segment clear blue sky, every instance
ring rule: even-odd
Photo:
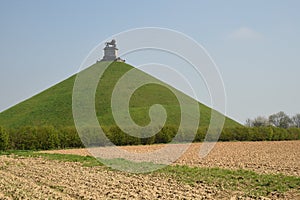
[[[17,1],[1,0],[0,5],[0,111],[4,110],[25,99],[63,80],[77,71],[82,61],[91,49],[100,42],[114,34],[132,28],[153,26],[174,29],[189,35],[206,48],[220,69],[225,84],[227,95],[227,111],[228,115],[241,122],[259,115],[267,116],[279,111],[284,111],[288,114],[300,113],[300,97],[299,86],[300,62],[299,58],[300,46],[300,1],[270,1],[198,1],[178,1],[172,0],[161,1],[157,0],[149,1],[142,0],[132,1],[76,1],[68,0],[60,1],[56,0],[48,1]]]

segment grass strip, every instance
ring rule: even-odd
[[[267,196],[272,193],[279,193],[281,194],[290,190],[293,189],[300,191],[300,177],[291,176],[287,176],[282,174],[259,174],[255,172],[248,170],[241,169],[237,170],[233,170],[218,168],[188,167],[190,166],[175,165],[177,166],[169,166],[158,171],[158,173],[164,173],[177,180],[188,184],[193,185],[199,183],[203,183],[216,186],[220,188],[228,189],[234,191],[243,191],[245,194],[253,196]]]
[[[33,151],[24,151],[14,150],[12,151],[8,151],[2,152],[0,150],[0,155],[9,155],[27,157],[41,157],[45,158],[49,160],[55,160],[67,162],[79,162],[81,163],[85,166],[102,166],[103,164],[98,160],[91,156],[84,156],[69,154],[53,154],[41,153]]]

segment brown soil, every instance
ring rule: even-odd
[[[252,199],[239,192],[226,190],[218,186],[209,186],[204,183],[198,183],[192,186],[177,181],[163,174],[152,173],[150,174],[133,174],[117,171],[113,171],[101,166],[97,167],[84,167],[81,163],[67,162],[49,160],[42,158],[26,158],[10,156],[0,156],[0,200],[3,199],[233,199]],[[188,151],[177,160],[174,164],[179,164],[195,166],[231,168],[244,168],[253,170],[262,173],[281,173],[299,176],[299,163],[300,141],[289,141],[285,142],[236,142],[218,143],[208,156],[202,159],[198,157],[199,150],[201,143],[192,144]],[[127,146],[122,148],[132,153],[149,152],[162,148],[165,145],[153,145],[151,146]],[[270,196],[271,199],[300,199],[299,191],[290,191],[287,193],[279,196],[275,193]],[[69,150],[46,151],[49,153],[56,153],[87,155],[90,153],[85,149],[71,149]],[[110,151],[112,148],[97,148],[98,151]],[[182,144],[172,145],[173,150],[180,148]],[[154,162],[164,162],[160,158],[156,158]],[[116,157],[116,154],[112,153],[110,157]],[[255,199],[267,199],[269,198],[260,197]]]
[[[212,151],[204,158],[199,158],[199,150],[202,144],[203,143],[193,143],[190,147],[174,164],[207,167],[217,167],[233,169],[239,169],[239,168],[252,170],[261,173],[282,173],[287,175],[300,176],[300,141],[279,141],[275,142],[218,142]],[[139,153],[152,152],[165,146],[160,144],[158,145],[134,146],[125,146],[121,148],[129,152]],[[91,155],[87,149],[69,149],[67,150],[63,150],[45,151],[48,153],[75,154],[80,155]],[[139,156],[135,158],[134,156],[127,159],[141,161],[149,161],[157,163],[164,163],[166,156],[160,156],[149,158],[145,157],[141,158]],[[122,157],[122,155],[115,154],[112,152],[107,156],[107,152],[111,151],[110,147],[97,148],[98,156],[102,152],[106,152],[104,158],[111,158]],[[173,144],[172,147],[174,151],[184,144]],[[172,148],[169,153],[172,154]]]
[[[9,156],[0,156],[0,199],[159,199],[251,199],[241,196],[240,192],[231,192],[202,184],[198,184],[194,186],[187,185],[176,181],[163,175],[158,176],[153,174],[130,174],[122,172],[108,170],[104,167],[84,167],[79,163],[62,162],[58,161],[48,160],[41,158],[25,158]]]

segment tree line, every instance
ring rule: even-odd
[[[99,135],[96,128],[87,128],[83,131],[84,135],[80,138],[75,127],[66,127],[56,128],[51,126],[32,127],[28,126],[17,129],[13,129],[7,130],[0,126],[0,150],[42,150],[55,149],[76,148],[80,148],[84,147],[84,144],[88,146],[106,146],[111,144]],[[209,141],[214,141],[217,137],[216,133],[207,134],[207,127],[200,127],[195,134],[190,130],[186,129],[182,131],[178,131],[178,127],[172,126],[165,126],[156,134],[150,137],[134,137],[124,133],[118,126],[114,126],[110,127],[103,127],[107,138],[115,145],[142,145],[162,143],[168,143],[172,141],[176,143],[191,142],[201,142],[205,139]],[[295,127],[283,128],[272,126],[254,126],[252,127],[246,127],[224,128],[218,140],[221,141],[268,141],[291,140],[300,140],[300,128]],[[141,136],[146,133],[140,133]],[[172,139],[176,136],[176,139]]]
[[[259,116],[252,120],[253,119],[247,119],[245,125],[248,127],[261,127],[272,126],[286,129],[292,127],[300,128],[300,114],[295,114],[295,115],[291,117],[282,111],[279,112],[271,115],[267,118],[263,116]]]

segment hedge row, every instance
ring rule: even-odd
[[[220,141],[268,141],[291,140],[300,140],[300,128],[293,128],[285,129],[273,127],[259,127],[249,128],[245,127],[233,128],[227,128],[223,129],[220,136],[216,135],[214,131],[211,133],[207,134],[207,128],[199,128],[195,136],[192,131],[187,129],[180,131],[175,127],[171,126],[164,126],[157,134],[149,135],[149,133],[154,132],[155,134],[155,130],[145,130],[142,132],[134,131],[135,135],[133,136],[126,134],[117,127],[116,126],[105,128],[104,129],[106,136],[99,134],[97,128],[84,128],[80,131],[82,135],[79,137],[76,129],[72,127],[55,128],[51,126],[43,126],[41,127],[25,127],[8,131],[1,127],[0,128],[0,150],[12,149],[19,150],[41,150],[65,148],[80,148],[86,146],[105,146],[113,144],[118,145],[142,145],[158,143],[181,142],[200,142],[204,140],[212,141],[217,139]]]

